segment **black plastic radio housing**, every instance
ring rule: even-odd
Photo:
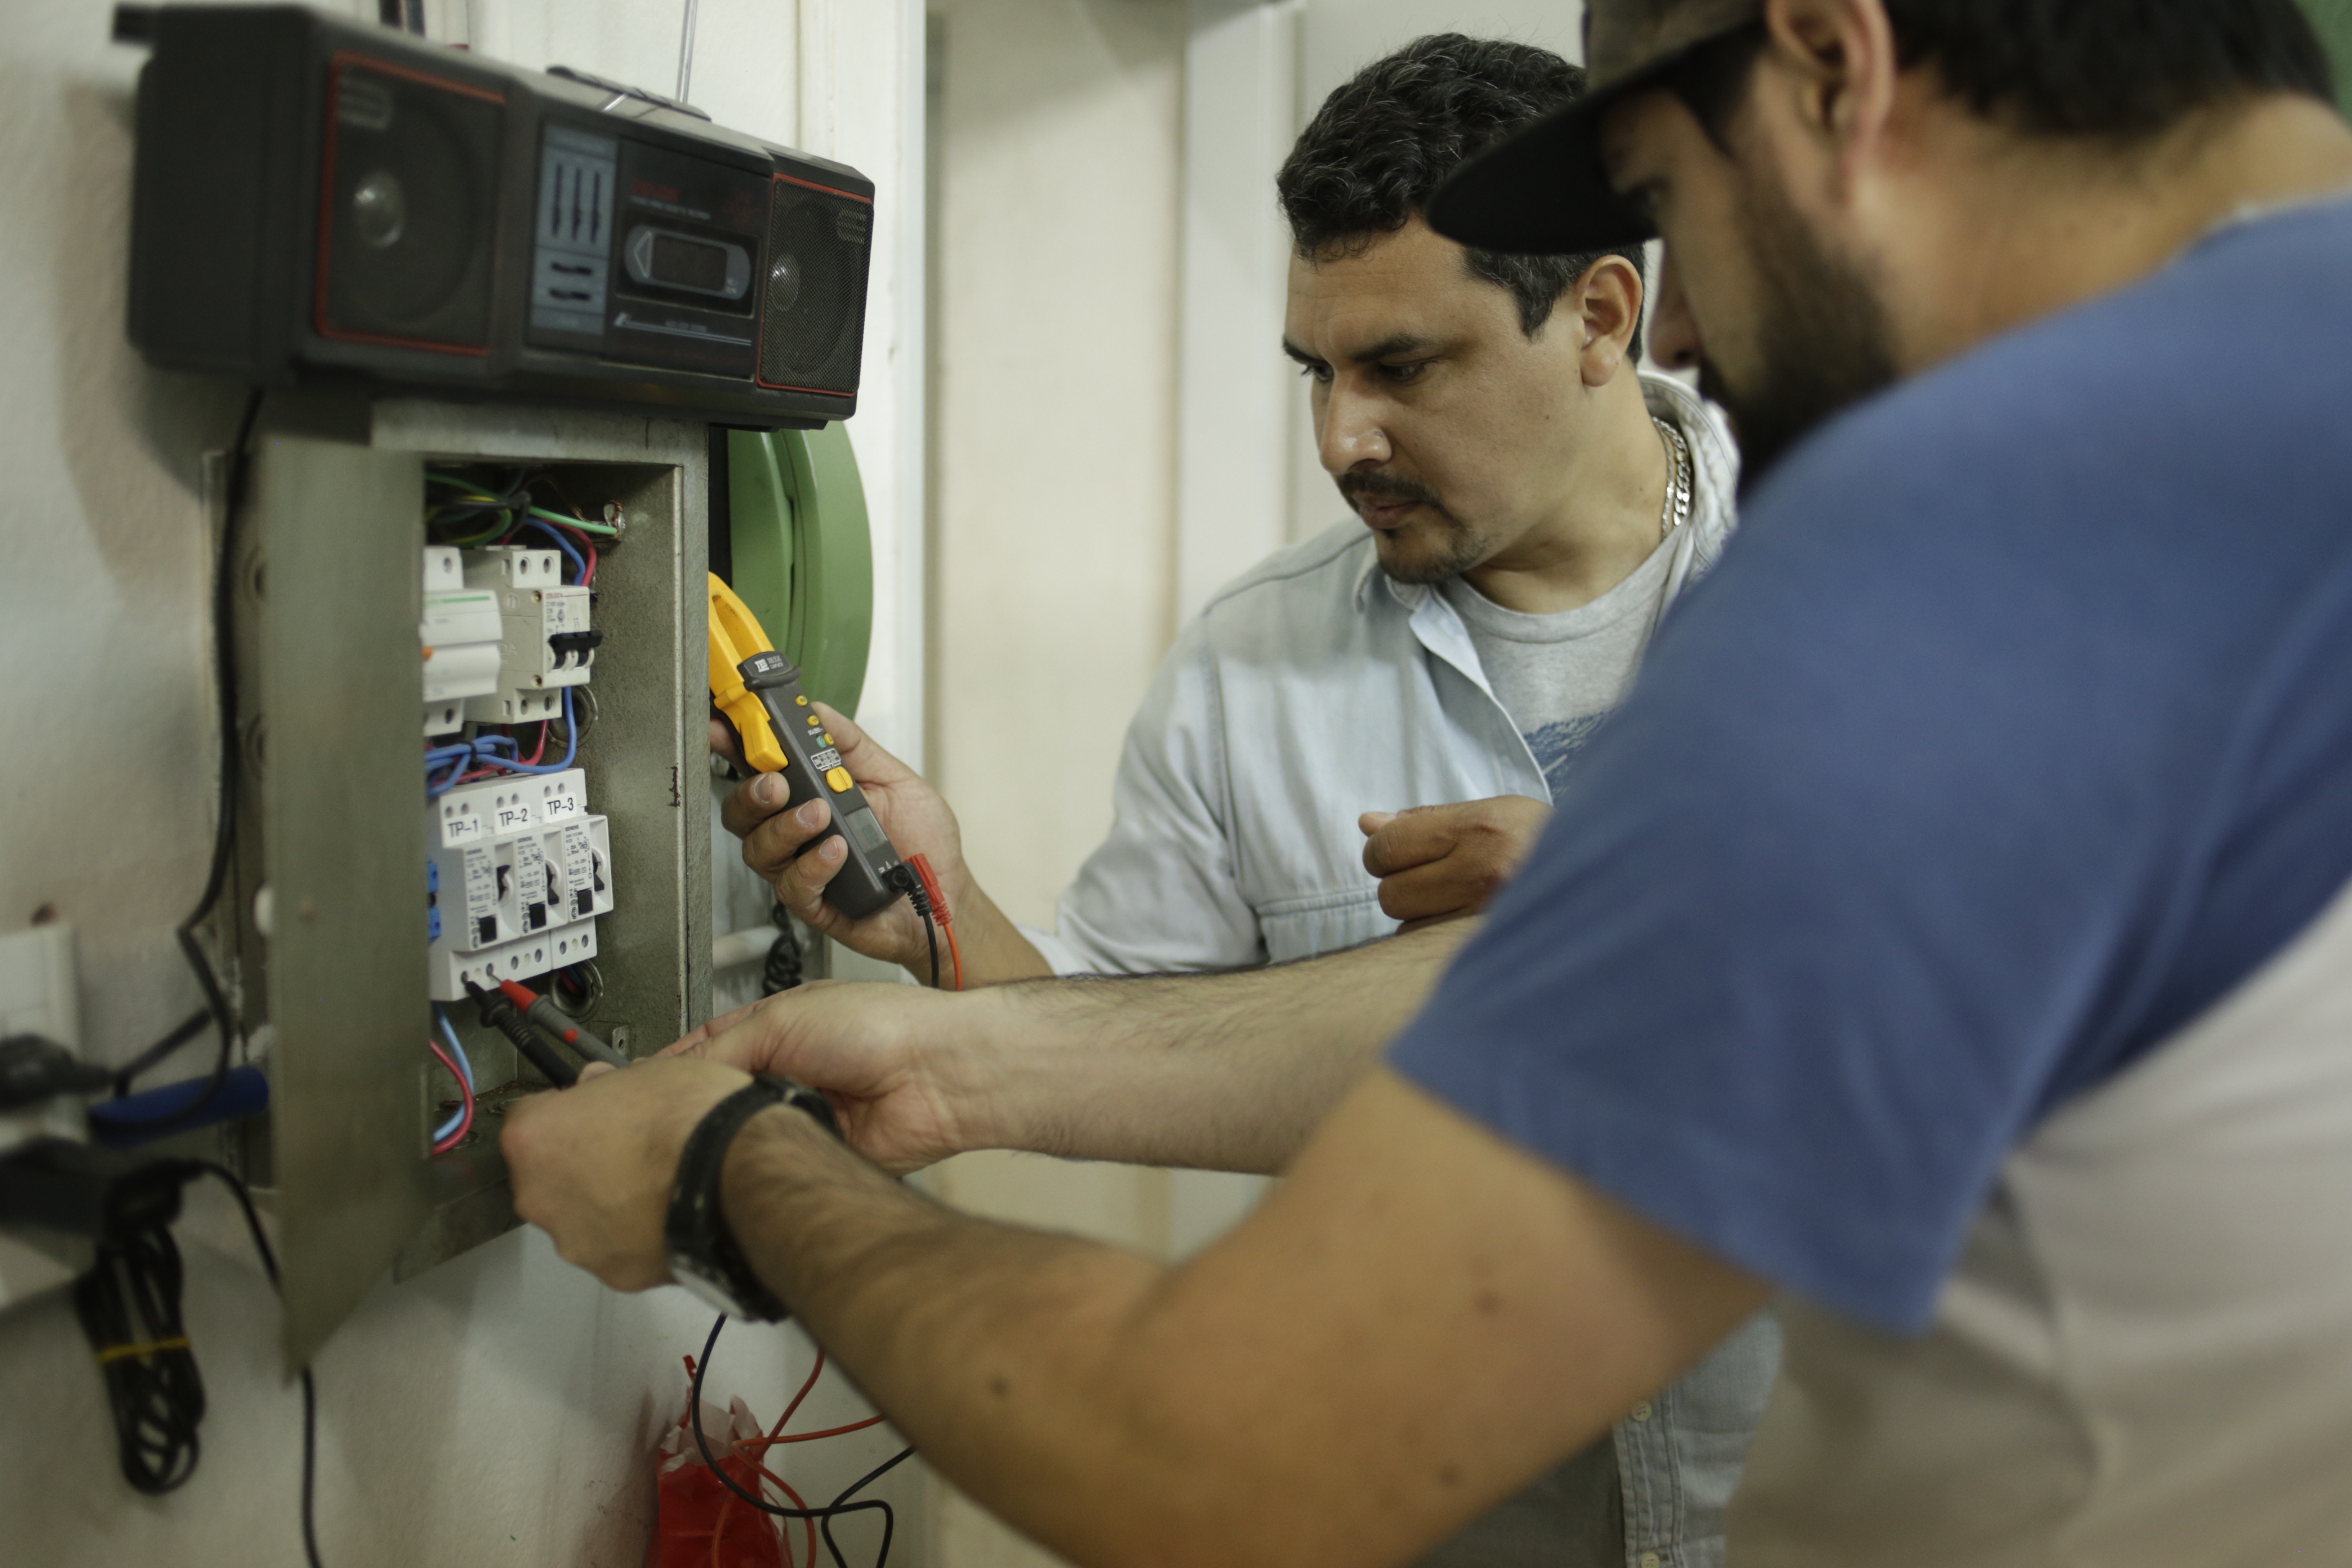
[[[292,5],[171,5],[119,12],[116,36],[152,48],[139,79],[129,297],[129,335],[151,363],[276,388],[303,385],[600,407],[753,428],[813,427],[855,412],[872,232],[874,184],[854,170],[716,126],[687,107],[607,83],[521,70],[392,30]]]

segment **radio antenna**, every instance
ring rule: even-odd
[[[676,96],[680,104],[688,101],[691,69],[695,49],[698,12],[698,0],[684,0],[681,42]]]

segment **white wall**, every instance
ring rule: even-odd
[[[124,343],[122,292],[134,51],[109,45],[107,0],[9,0],[0,37],[0,279],[11,304],[0,316],[0,931],[20,928],[46,905],[79,929],[84,1041],[100,1060],[122,1060],[196,1005],[169,934],[200,884],[210,830],[205,527],[196,491],[200,452],[226,445],[240,400],[236,389],[145,370]],[[683,1404],[681,1354],[698,1351],[710,1317],[677,1290],[615,1298],[557,1260],[536,1235],[513,1234],[405,1286],[380,1288],[320,1356],[320,1538],[330,1568],[503,1562],[555,1568],[631,1568],[643,1559],[653,1436]],[[61,1298],[0,1315],[0,1558],[12,1564],[297,1564],[298,1398],[278,1375],[276,1312],[224,1200],[200,1191],[184,1223],[189,1327],[211,1399],[197,1475],[168,1499],[140,1499],[120,1480],[95,1368]],[[695,96],[747,127],[861,163],[883,187],[865,409],[855,432],[874,506],[881,600],[869,710],[896,744],[920,744],[921,399],[910,367],[920,363],[920,13],[898,0],[702,0]],[[559,58],[666,90],[675,85],[678,5],[614,0],[477,0],[464,12],[436,12],[436,32],[532,64]],[[772,1418],[811,1354],[795,1334],[730,1330],[713,1392],[741,1392]],[[793,1473],[827,1492],[891,1451],[882,1429],[793,1454]],[[806,1415],[829,1424],[862,1407],[831,1377]],[[925,1562],[924,1520],[910,1507],[893,1561]],[[901,1471],[884,1495],[919,1500],[921,1478]]]
[[[1110,784],[1123,731],[1172,634],[1179,170],[1184,12],[1182,0],[945,0],[940,15],[935,332],[933,777],[961,814],[968,853],[983,884],[1016,919],[1050,925],[1055,899],[1110,824]],[[935,1189],[962,1207],[1157,1251],[1167,1243],[1165,1173],[985,1153],[941,1166]],[[949,1492],[940,1514],[940,1561],[955,1568],[1011,1568],[1053,1561]]]

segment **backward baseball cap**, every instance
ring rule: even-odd
[[[1477,154],[1434,191],[1423,216],[1436,231],[1480,250],[1527,254],[1581,254],[1615,248],[1655,237],[1655,226],[1645,212],[1617,196],[1603,176],[1598,144],[1600,120],[1622,98],[1653,84],[1693,52],[1760,16],[1764,0],[1589,0],[1584,21],[1589,88],[1575,102]]]

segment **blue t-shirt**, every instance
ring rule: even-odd
[[[2352,875],[2352,205],[2329,204],[2222,230],[2147,282],[2002,339],[1850,413],[1791,456],[1756,497],[1717,572],[1675,609],[1626,704],[1583,752],[1545,840],[1391,1057],[1407,1077],[1717,1255],[1827,1307],[1895,1331],[1920,1330],[2002,1159],[2053,1106],[2113,1075],[2228,993],[2308,924]]]

